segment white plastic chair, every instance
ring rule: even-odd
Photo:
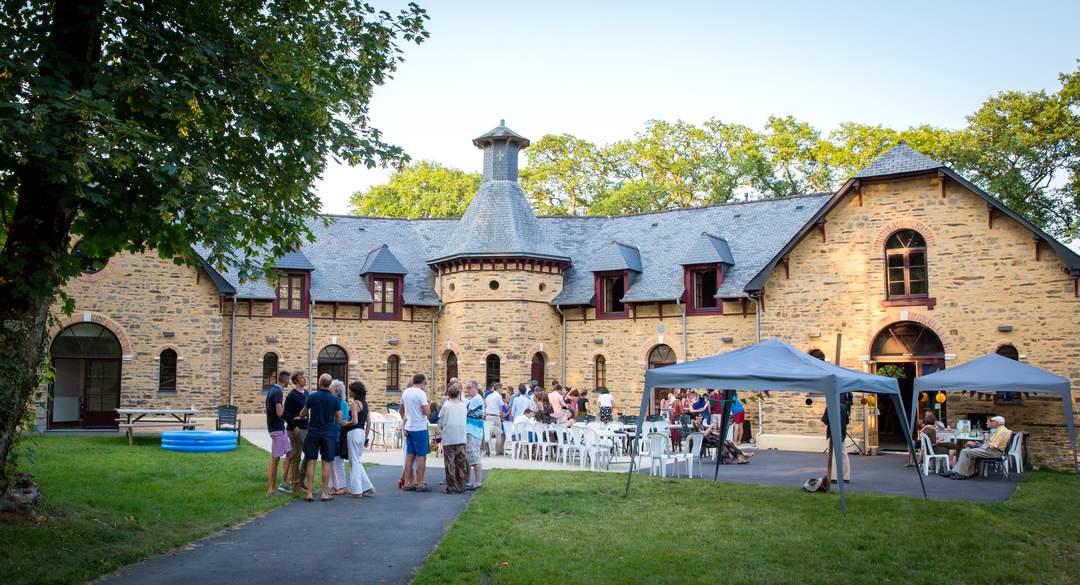
[[[561,425],[556,425],[552,428],[556,438],[556,442],[555,461],[566,463],[570,454],[575,449],[571,442],[571,434],[569,429]]]
[[[597,461],[604,458],[609,457],[610,453],[608,446],[601,441],[596,430],[591,428],[586,428],[584,434],[584,444],[581,448],[582,465],[584,465],[584,459],[588,458],[591,470],[595,471]]]
[[[530,444],[534,446],[538,449],[538,455],[541,461],[546,461],[547,451],[557,447],[556,443],[552,442],[547,439],[547,433],[551,431],[549,425],[541,423],[533,423],[531,427],[533,435],[530,439]]]
[[[935,468],[935,472],[939,472],[940,466],[944,465],[945,473],[951,472],[948,454],[936,454],[931,443],[927,435],[920,432],[921,452],[921,466],[926,477],[929,473],[932,464]]]
[[[1005,468],[1006,472],[1012,471],[1011,467],[1015,466],[1015,472],[1022,475],[1024,470],[1022,453],[1023,445],[1023,438],[1026,434],[1022,432],[1015,432],[1016,437],[1012,446],[1006,455]]]
[[[693,473],[695,460],[699,460],[702,446],[704,442],[704,432],[694,432],[689,434],[683,444],[683,451],[679,456],[686,462],[687,468],[687,473],[690,478],[694,477]]]
[[[584,442],[584,425],[579,426],[576,424],[568,429],[566,452],[566,463],[572,463],[576,457],[582,457],[582,449]]]
[[[509,453],[512,459],[516,459],[519,447],[520,447],[520,436],[514,423],[510,422],[503,422],[504,444],[504,453]]]
[[[666,477],[666,466],[668,462],[674,463],[678,460],[670,454],[670,436],[659,433],[650,433],[648,437],[649,452],[648,452],[650,475],[655,475],[658,468],[660,477]]]

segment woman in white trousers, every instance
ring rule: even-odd
[[[356,381],[348,385],[351,397],[349,405],[350,411],[353,415],[353,425],[348,428],[347,440],[350,468],[346,481],[346,487],[348,494],[352,497],[373,496],[375,492],[373,484],[367,475],[361,460],[369,434],[370,419],[366,399],[366,389],[362,382]]]
[[[347,490],[345,467],[345,458],[347,446],[347,439],[346,435],[354,426],[352,413],[355,413],[349,402],[344,382],[334,379],[331,384],[331,390],[340,398],[342,405],[342,412],[345,423],[341,428],[337,448],[337,452],[331,466],[331,475],[329,485],[331,495],[345,495]]]

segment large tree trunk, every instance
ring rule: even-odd
[[[71,224],[79,209],[77,177],[64,171],[85,151],[83,123],[71,108],[52,108],[51,96],[37,94],[34,105],[48,108],[42,117],[49,137],[59,137],[54,155],[46,158],[29,155],[18,169],[18,199],[0,261],[0,381],[0,488],[0,497],[7,496],[15,481],[14,446],[27,419],[27,410],[41,378],[40,370],[46,339],[50,309],[66,279],[61,262],[67,257]],[[100,56],[103,0],[60,0],[54,5],[51,29],[33,86],[71,94],[88,87]]]

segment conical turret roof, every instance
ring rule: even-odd
[[[476,257],[526,257],[546,259],[570,260],[554,247],[550,237],[544,233],[525,195],[516,180],[517,151],[530,143],[501,123],[498,127],[475,140],[474,144],[484,150],[485,164],[484,179],[476,194],[445,245],[436,255],[427,261],[432,264],[457,258]]]

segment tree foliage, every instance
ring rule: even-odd
[[[352,212],[357,215],[418,218],[423,217],[452,217],[462,215],[473,197],[481,182],[481,175],[448,168],[431,161],[421,161],[408,164],[392,175],[388,183],[374,186],[364,191],[354,193],[351,198]]]
[[[49,311],[63,284],[80,270],[69,243],[78,237],[82,251],[104,259],[118,252],[150,249],[181,262],[194,260],[190,245],[201,241],[212,264],[237,266],[242,276],[254,275],[258,256],[285,254],[310,236],[300,219],[317,213],[320,204],[311,187],[324,168],[327,157],[369,166],[404,157],[399,148],[386,144],[369,122],[368,105],[373,89],[388,79],[403,56],[401,44],[425,40],[425,11],[413,3],[394,15],[357,0],[189,0],[182,2],[87,0],[4,0],[0,20],[0,204],[7,237],[0,259],[0,373],[6,381],[0,392],[0,456],[7,462],[22,414],[38,378]],[[10,469],[5,465],[0,488],[6,487]]]
[[[631,138],[601,146],[570,134],[546,135],[526,150],[527,164],[521,172],[521,184],[539,214],[611,215],[722,203],[741,198],[775,198],[810,192],[831,192],[901,140],[958,171],[1053,235],[1069,240],[1080,235],[1080,68],[1060,76],[1061,87],[1056,93],[1007,91],[988,98],[960,129],[948,129],[922,125],[899,130],[877,125],[846,122],[825,135],[808,123],[790,116],[769,118],[760,130],[711,118],[700,124],[653,120]],[[432,214],[429,208],[407,208],[409,216],[420,217]]]

